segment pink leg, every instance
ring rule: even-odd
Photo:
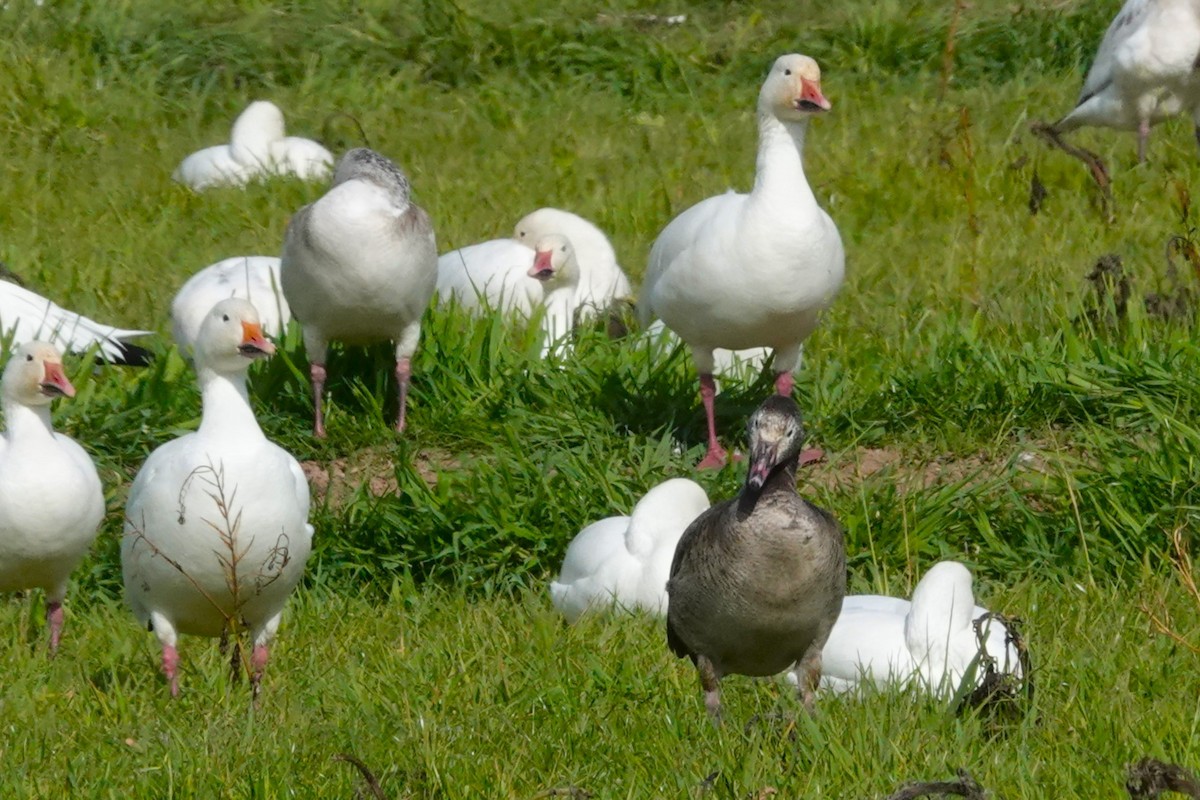
[[[712,373],[699,375],[700,393],[706,416],[708,431],[708,449],[706,455],[697,466],[698,470],[721,468],[726,462],[726,453],[720,445],[716,434],[714,404],[716,392],[715,382]]]
[[[1150,126],[1148,121],[1143,120],[1139,123],[1138,132],[1138,162],[1142,164],[1145,160],[1146,147],[1150,130]]]
[[[323,391],[327,374],[324,364],[314,363],[310,365],[310,377],[313,395],[314,421],[314,435],[318,438],[325,438],[326,434],[323,411]]]
[[[402,358],[397,360],[395,372],[398,388],[399,407],[396,428],[396,432],[403,432],[406,424],[406,403],[411,371],[411,360],[407,358]]]
[[[267,645],[263,644],[259,644],[254,646],[251,659],[251,683],[253,696],[257,697],[262,677],[264,673],[268,660],[269,654]]]
[[[781,396],[790,397],[794,389],[794,376],[789,372],[777,373],[776,382],[776,392]],[[820,449],[806,449],[800,453],[799,465],[803,466],[824,460],[824,452]]]
[[[64,623],[64,614],[61,603],[56,601],[51,601],[46,604],[45,614],[50,636],[49,654],[52,658],[55,655],[58,648]]]
[[[179,658],[177,650],[174,646],[164,644],[162,650],[162,669],[169,682],[171,697],[178,697],[179,691],[179,683],[178,670]]]

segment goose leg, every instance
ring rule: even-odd
[[[695,659],[701,686],[705,694],[705,703],[706,709],[713,724],[718,727],[722,724],[719,690],[719,677],[713,664],[706,656],[700,655]]]
[[[1144,163],[1147,144],[1150,128],[1150,123],[1146,120],[1139,121],[1138,132],[1138,163]]]
[[[256,644],[253,648],[251,660],[251,679],[252,697],[256,699],[259,694],[261,681],[268,661],[269,655],[268,646],[265,644]]]
[[[323,392],[327,374],[325,364],[313,362],[310,367],[310,378],[313,395],[314,435],[318,438],[325,438],[327,434],[324,423],[323,404]]]
[[[708,432],[708,446],[707,453],[697,466],[700,470],[721,468],[726,462],[726,453],[720,445],[716,433],[714,403],[716,392],[715,382],[712,373],[702,373],[699,377],[701,399],[705,410]]]
[[[179,679],[178,672],[179,656],[176,647],[171,644],[163,644],[162,649],[162,669],[168,680],[170,693],[173,698],[178,697],[179,693]]]
[[[805,708],[809,713],[813,712],[815,705],[815,693],[820,681],[822,658],[820,650],[810,649],[801,660],[796,663],[794,671],[797,678],[797,694]]]
[[[46,603],[45,614],[50,636],[49,647],[49,656],[54,657],[58,648],[64,623],[64,615],[61,600],[48,600]]]
[[[404,357],[396,360],[395,374],[398,386],[398,395],[399,407],[396,428],[396,432],[403,432],[406,424],[406,404],[411,372],[411,358]]]

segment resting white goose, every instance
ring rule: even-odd
[[[281,269],[282,288],[295,318],[301,323],[309,361],[314,400],[314,434],[322,438],[325,434],[322,398],[326,377],[325,360],[330,339],[353,344],[389,340],[395,345],[399,406],[396,431],[404,431],[411,361],[420,337],[421,319],[435,292],[438,271],[436,242],[431,222],[425,211],[411,200],[411,187],[405,174],[389,159],[365,147],[348,151],[337,165],[331,189],[317,201],[299,210],[289,223],[284,241]]]
[[[1058,134],[1066,133],[1082,126],[1100,126],[1138,132],[1138,161],[1144,160],[1151,126],[1182,111],[1192,113],[1196,128],[1196,139],[1200,144],[1200,73],[1196,70],[1200,51],[1200,3],[1196,0],[1127,0],[1107,30],[1086,78],[1076,107],[1051,127]]]
[[[53,431],[49,403],[58,396],[74,397],[75,390],[63,371],[60,352],[53,344],[33,340],[18,347],[5,368],[0,386],[6,428],[0,436],[0,592],[41,588],[45,593],[45,610],[52,654],[57,650],[64,621],[62,605],[67,590],[69,577],[92,545],[105,510],[102,487],[92,459],[73,439]]]
[[[665,614],[667,601],[666,584],[677,543],[683,532],[710,505],[704,489],[688,479],[670,479],[652,488],[634,507],[631,515],[605,518],[585,527],[572,541],[567,550],[559,577],[549,585],[553,605],[573,624],[587,610],[641,610],[660,617]]]
[[[63,350],[75,353],[83,353],[95,346],[100,357],[111,363],[133,365],[144,365],[150,357],[148,351],[124,340],[153,334],[151,331],[121,329],[97,322],[77,313],[64,309],[48,299],[12,282],[0,279],[0,336],[11,336],[13,346],[44,339]]]
[[[205,319],[196,342],[195,363],[202,396],[202,418],[198,430],[160,446],[146,459],[129,492],[121,552],[126,598],[139,622],[154,632],[162,646],[162,666],[174,696],[179,691],[177,634],[218,637],[235,625],[246,624],[252,644],[252,680],[256,691],[268,659],[268,646],[277,631],[285,603],[300,580],[311,549],[312,527],[308,524],[309,486],[295,458],[263,436],[247,397],[246,378],[251,361],[273,354],[275,347],[264,338],[255,307],[242,299],[227,299],[215,305]]]
[[[831,304],[844,279],[844,251],[836,225],[819,206],[803,172],[802,149],[810,115],[827,111],[831,105],[820,90],[820,69],[812,58],[793,54],[777,58],[760,92],[758,103],[759,142],[755,185],[748,196],[731,192],[704,200],[676,217],[659,236],[651,251],[638,309],[643,326],[657,315],[689,345],[700,376],[701,396],[708,423],[708,451],[698,467],[711,468],[725,464],[726,456],[717,439],[714,418],[714,350],[773,347],[777,393],[790,397],[794,384],[792,373],[800,361],[802,342],[815,330],[822,312]]]
[[[190,353],[193,348],[203,320],[215,304],[224,298],[237,297],[250,301],[257,309],[264,332],[271,336],[281,336],[292,316],[282,292],[280,280],[280,258],[272,256],[240,256],[222,260],[201,270],[188,279],[174,297],[171,308],[173,338],[182,352]]]
[[[516,223],[513,239],[523,243],[531,244],[547,234],[560,234],[569,239],[574,246],[580,274],[579,281],[574,293],[574,304],[580,321],[590,320],[617,301],[632,298],[632,286],[617,261],[615,251],[607,237],[597,226],[582,217],[568,211],[547,207],[531,212]]]
[[[945,561],[931,567],[915,588],[912,600],[875,595],[848,595],[824,649],[822,687],[836,691],[847,691],[865,682],[881,687],[914,687],[942,696],[953,695],[969,670],[976,664],[976,682],[984,677],[982,667],[977,666],[979,651],[973,622],[988,611],[974,604],[971,572],[959,562]],[[1007,632],[1002,622],[989,618],[984,624],[986,653],[996,660],[996,670],[1021,677],[1021,667],[1016,647],[1005,640]]]
[[[576,290],[580,275],[576,252],[568,237],[548,233],[530,241],[533,249],[512,239],[488,241],[447,253],[438,258],[438,296],[445,301],[453,299],[462,307],[476,311],[494,310],[529,317],[539,308],[544,308],[541,324],[543,335],[542,356],[552,352],[562,354],[570,349],[565,337],[572,331],[575,316]]]
[[[172,174],[173,179],[198,191],[219,185],[242,186],[254,178],[272,175],[292,175],[307,180],[328,178],[335,158],[329,151],[315,141],[285,135],[284,119],[280,108],[267,101],[257,101],[250,104],[236,119],[232,128],[230,143],[208,147],[186,157]]]

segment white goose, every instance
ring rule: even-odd
[[[201,270],[188,279],[174,297],[171,308],[173,338],[182,352],[190,353],[193,348],[203,320],[215,304],[224,298],[237,297],[250,301],[258,311],[264,333],[276,337],[282,335],[291,317],[290,309],[282,292],[280,280],[280,258],[272,256],[242,256],[224,259]]]
[[[36,341],[20,345],[6,366],[0,386],[6,428],[0,436],[0,592],[41,588],[44,592],[51,653],[58,647],[64,620],[62,607],[70,575],[92,545],[105,512],[101,483],[91,458],[73,439],[53,431],[49,406],[54,397],[74,396],[75,390],[63,371],[60,352],[52,343]]]
[[[532,244],[545,235],[560,234],[569,239],[574,246],[580,275],[574,294],[574,306],[581,321],[590,320],[617,301],[632,298],[632,286],[617,261],[615,251],[606,235],[595,225],[579,215],[563,210],[547,207],[529,213],[516,224],[513,238],[520,243]]]
[[[1051,127],[1055,133],[1063,134],[1082,126],[1100,126],[1138,132],[1138,161],[1144,160],[1151,125],[1183,111],[1192,113],[1196,127],[1196,138],[1200,144],[1200,74],[1196,68],[1200,52],[1200,0],[1127,0],[1107,30],[1086,78],[1076,107]]]
[[[10,336],[14,346],[38,340],[45,340],[64,350],[75,353],[83,353],[95,346],[100,357],[109,362],[119,364],[144,365],[149,357],[147,351],[125,340],[150,335],[151,331],[121,329],[95,321],[59,306],[50,300],[15,283],[0,279],[0,336]]]
[[[232,128],[230,143],[205,148],[186,157],[172,174],[173,179],[198,191],[219,185],[242,186],[254,178],[271,175],[292,175],[307,180],[328,178],[334,161],[332,154],[317,142],[299,137],[285,136],[284,116],[278,107],[267,101],[257,101],[250,104],[236,119]]]
[[[984,676],[973,622],[988,611],[974,604],[971,572],[959,562],[945,561],[931,567],[915,588],[912,600],[876,595],[846,595],[841,612],[823,651],[822,686],[835,691],[847,691],[865,682],[881,687],[903,687],[911,685],[941,696],[953,695],[970,669],[976,667],[976,684]],[[996,660],[997,671],[1021,677],[1020,657],[1014,645],[1006,641],[1007,630],[1001,622],[990,618],[983,623],[987,655]]]
[[[162,665],[174,696],[179,690],[177,639],[179,633],[215,637],[244,622],[252,642],[252,681],[256,690],[268,659],[268,646],[277,631],[285,603],[300,580],[311,549],[312,527],[308,524],[309,486],[295,458],[266,439],[257,423],[247,395],[246,378],[251,361],[274,353],[274,346],[264,338],[254,306],[240,298],[218,302],[205,319],[196,342],[195,363],[202,396],[202,418],[198,430],[158,447],[147,459],[129,491],[121,553],[126,597],[138,621],[154,632],[162,646]]]
[[[630,611],[642,610],[658,616],[665,615],[667,599],[666,585],[677,543],[687,526],[711,505],[704,491],[698,484],[686,479],[670,479],[652,488],[634,507],[631,515],[605,518],[586,527],[570,542],[558,579],[549,585],[552,603],[570,622],[574,622],[587,610],[614,607]]]
[[[814,59],[796,54],[778,57],[761,89],[758,102],[759,142],[755,185],[748,196],[731,192],[704,200],[676,217],[660,234],[651,251],[638,312],[644,326],[657,315],[689,345],[700,376],[701,396],[708,422],[708,450],[699,468],[720,467],[727,458],[717,439],[713,412],[715,348],[773,347],[777,393],[790,396],[795,382],[791,374],[800,361],[802,343],[816,328],[821,314],[832,302],[844,279],[844,251],[836,225],[818,204],[803,172],[802,149],[810,115],[827,111],[831,105],[820,90],[820,70]]]
[[[454,300],[462,307],[479,312],[493,310],[529,318],[538,308],[544,308],[541,324],[543,335],[542,356],[555,352],[561,354],[570,349],[564,337],[572,331],[576,309],[576,290],[580,276],[577,254],[568,238],[557,234],[547,234],[530,241],[533,249],[512,239],[492,240],[446,253],[438,259],[438,296],[444,301]]]

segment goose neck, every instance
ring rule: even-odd
[[[21,440],[53,439],[54,433],[49,405],[30,406],[5,398],[3,405],[7,436],[10,441]]]
[[[807,126],[807,121],[791,122],[781,121],[771,113],[759,112],[759,143],[756,165],[756,178],[752,195],[783,195],[815,204],[815,200],[805,175],[802,156]]]
[[[249,401],[245,372],[234,375],[220,373],[206,367],[200,369],[199,377],[202,399],[202,418],[199,430],[201,434],[214,436],[227,435],[262,438],[262,434]]]

